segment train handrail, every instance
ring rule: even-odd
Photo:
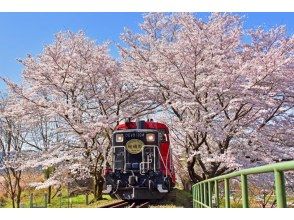
[[[144,147],[153,147],[157,148],[159,156],[160,156],[160,160],[161,160],[163,165],[165,169],[165,174],[167,177],[168,172],[167,169],[167,165],[166,165],[164,160],[160,152],[160,150],[158,146],[156,145],[144,145]]]
[[[142,154],[144,153],[144,148],[147,147],[153,147],[155,150],[155,147],[158,151],[159,156],[165,169],[165,174],[167,177],[168,171],[167,166],[160,152],[160,150],[158,146],[156,145],[144,145],[142,150]],[[126,149],[124,145],[120,145],[122,146],[112,146],[112,148],[123,148],[124,150],[124,165],[125,165],[123,169],[124,173],[127,169],[126,168]],[[144,161],[144,155],[142,155],[142,157],[143,161],[141,162],[146,163],[148,163]],[[113,170],[115,170],[114,163],[113,164]],[[141,165],[142,164],[140,164],[139,169]],[[155,166],[154,169],[155,170],[156,170]],[[140,172],[141,174],[141,169]],[[113,161],[115,161],[114,159]],[[155,164],[155,161],[154,162]]]
[[[147,172],[144,171],[146,170],[144,164],[149,164],[152,162],[140,162],[139,169],[141,171],[139,171],[141,175]]]
[[[294,160],[291,161],[276,163],[242,170],[223,175],[205,180],[195,184],[192,186],[193,202],[193,207],[199,208],[204,207],[208,208],[212,207],[212,198],[214,193],[216,207],[220,206],[219,205],[219,193],[218,184],[220,181],[224,181],[225,207],[227,208],[231,207],[230,202],[230,188],[229,179],[236,177],[241,177],[242,205],[244,209],[249,207],[248,185],[247,176],[250,175],[274,172],[275,191],[277,206],[278,208],[282,208],[287,207],[285,185],[285,181],[284,172],[294,170]]]

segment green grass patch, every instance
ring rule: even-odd
[[[163,200],[157,201],[151,204],[150,207],[153,208],[178,208],[182,207],[187,208],[191,208],[192,206],[192,195],[190,191],[186,191],[182,189],[178,188],[174,188],[169,194],[167,194]]]
[[[54,198],[51,198],[51,203],[47,204],[47,208],[93,208],[102,206],[111,203],[115,201],[108,195],[103,195],[103,196],[102,200],[97,200],[99,201],[94,202],[94,198],[93,194],[89,194],[88,197],[88,206],[86,203],[86,195],[80,195],[69,197],[66,189],[62,189],[60,194],[55,196]],[[21,200],[21,207],[24,208],[30,208],[30,196],[33,192],[33,207],[45,207],[45,196],[46,190],[26,190],[22,193]],[[3,207],[6,208],[12,208],[12,205],[9,199],[5,199],[5,203]],[[52,192],[53,196],[55,192]]]

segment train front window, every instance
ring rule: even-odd
[[[114,169],[118,170],[122,170],[124,169],[125,159],[125,151],[124,147],[114,147],[113,154],[114,152],[114,159],[113,157],[114,165]]]
[[[142,154],[141,152],[137,154],[131,154],[128,152],[126,152],[126,170],[139,170],[140,161],[141,163],[142,161]]]

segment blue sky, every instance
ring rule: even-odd
[[[83,30],[91,38],[98,42],[102,42],[109,40],[120,43],[119,35],[123,32],[125,26],[136,32],[139,31],[138,24],[143,22],[142,13],[0,13],[0,75],[10,78],[14,81],[19,82],[21,77],[22,66],[15,60],[18,58],[23,58],[28,54],[36,55],[41,53],[43,46],[52,42],[55,33],[64,30],[70,30],[74,31]],[[244,28],[253,28],[261,25],[267,29],[279,25],[286,25],[289,35],[294,34],[294,13],[239,13],[245,16]],[[114,57],[118,55],[115,47],[112,47],[111,52]],[[199,17],[206,18],[208,13],[197,13]],[[3,89],[3,84],[0,82],[0,89]]]

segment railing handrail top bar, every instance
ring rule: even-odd
[[[284,171],[293,170],[294,168],[294,160],[290,161],[284,162],[275,163],[275,164],[262,165],[264,166],[250,168],[238,171],[216,177],[201,181],[201,182],[194,184],[195,185],[201,184],[202,183],[214,181],[219,180],[223,180],[225,179],[237,177],[243,175],[248,175],[273,172],[276,170],[279,171]]]

